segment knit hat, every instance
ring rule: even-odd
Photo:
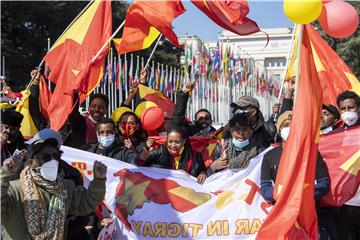
[[[285,120],[291,120],[292,118],[292,111],[286,111],[282,113],[278,118],[276,122],[276,127],[279,134],[279,132],[280,128],[282,124]]]

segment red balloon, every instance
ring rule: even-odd
[[[329,35],[335,38],[345,38],[350,36],[358,29],[359,19],[358,14],[355,8],[350,4],[346,2],[342,1],[334,1],[323,4],[323,9],[321,14],[318,20],[323,30]]]
[[[141,120],[142,128],[147,131],[152,131],[157,129],[160,127],[161,127],[164,122],[164,113],[162,109],[158,107],[149,107],[151,108],[147,108],[141,115]]]

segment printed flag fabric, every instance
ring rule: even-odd
[[[307,27],[306,25],[303,31],[303,36],[301,44],[301,59],[300,64],[301,72],[299,83],[298,92],[296,96],[291,123],[289,136],[284,145],[284,150],[281,156],[274,189],[274,198],[276,202],[272,211],[261,228],[257,239],[293,239],[295,234],[302,238],[317,239],[318,230],[314,196],[314,188],[316,161],[319,139],[320,121],[322,102],[322,89],[320,85],[320,81],[317,75]]]
[[[360,180],[360,143],[359,139],[360,133],[360,127],[354,127],[343,131],[327,134],[321,137],[319,148],[319,150],[328,166],[331,182],[330,190],[328,194],[321,198],[321,205],[326,206],[340,206],[352,199],[359,188]],[[360,198],[358,198],[358,206],[360,206]]]
[[[337,96],[342,92],[350,89],[360,95],[360,83],[351,70],[341,58],[328,44],[311,25],[307,25],[309,40],[310,40],[312,55],[315,63],[317,74],[323,90],[323,102],[327,104],[337,105],[336,100]],[[296,26],[292,53],[286,75],[286,81],[295,76],[296,72],[297,50],[297,44],[299,36],[299,28]]]
[[[21,92],[23,96],[21,100],[19,102],[16,107],[16,111],[22,113],[24,117],[21,123],[21,125],[20,130],[25,139],[29,139],[33,137],[38,131],[31,116],[29,108],[29,102],[30,90],[26,90]]]
[[[248,35],[260,31],[255,21],[252,20],[246,17],[249,11],[249,7],[246,0],[230,0],[226,1],[214,0],[191,0],[191,2],[218,25],[236,34],[243,35]]]
[[[142,41],[142,43],[139,39],[139,42],[133,43],[127,46],[126,47],[125,49],[121,50],[121,44],[122,38],[114,38],[113,41],[116,49],[119,54],[135,51],[142,50],[150,47],[157,38],[159,37],[160,33],[155,27],[150,27],[149,29],[149,33],[146,35]]]
[[[138,85],[139,90],[139,94],[141,99],[145,99],[147,101],[151,101],[157,104],[159,108],[161,108],[167,116],[172,116],[175,107],[175,103],[170,99],[162,93],[158,91],[156,91],[142,84]]]
[[[105,202],[97,212],[115,219],[113,225],[103,230],[102,236],[107,236],[102,239],[153,239],[157,238],[200,239],[253,239],[271,208],[270,204],[266,203],[260,194],[260,171],[263,154],[251,160],[248,168],[241,171],[226,170],[209,177],[203,185],[198,184],[195,178],[181,171],[153,168],[136,167],[121,161],[63,146],[64,153],[62,158],[70,164],[81,171],[87,187],[93,176],[92,168],[94,160],[99,160],[108,166]],[[106,213],[104,205],[108,209]]]
[[[204,185],[197,184],[195,179],[180,171],[152,168],[145,168],[137,167],[121,161],[63,146],[64,153],[62,158],[80,171],[84,179],[86,188],[93,176],[92,167],[94,161],[98,160],[108,165],[106,198],[97,210],[97,215],[116,219],[113,225],[103,229],[100,239],[142,239],[169,238],[176,237],[180,239],[255,239],[259,229],[273,207],[260,196],[260,178],[262,157],[271,147],[257,157],[251,160],[247,169],[236,171],[226,170],[215,174],[208,178]],[[341,191],[335,192],[331,191],[331,194],[346,194],[342,200],[360,206],[360,199],[355,196],[356,189],[355,180],[347,181],[342,181],[341,176],[335,177],[340,171],[329,162],[338,162],[337,167],[346,164],[359,172],[358,155],[357,160],[350,160],[353,155],[342,152],[348,150],[356,153],[355,148],[359,150],[360,142],[353,141],[355,136],[359,136],[360,127],[349,130],[322,136],[320,141],[319,148],[328,165],[332,188],[351,188],[349,192]],[[320,200],[333,206],[339,196],[330,196],[326,195]],[[166,141],[159,136],[156,140],[161,144]],[[344,153],[350,161],[344,161]],[[277,233],[277,228],[272,230]],[[338,153],[335,149],[340,149]]]
[[[177,47],[181,47],[175,34],[172,29],[172,21],[177,17],[185,12],[185,9],[180,0],[165,1],[165,0],[148,1],[142,0],[136,0],[131,4],[126,13],[125,24],[121,41],[117,49],[119,54],[141,50],[151,45],[158,35],[161,33]]]
[[[87,95],[92,92],[103,76],[103,66],[108,48],[106,48],[94,62],[92,60],[112,34],[112,22],[111,1],[95,0],[84,12],[54,44],[44,58],[51,71],[49,78],[56,86],[49,105],[47,111],[52,129],[58,130],[62,127],[71,111],[74,104],[73,94],[76,90],[80,96],[80,103],[86,99]]]

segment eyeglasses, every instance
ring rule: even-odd
[[[47,153],[40,155],[39,154],[39,158],[43,160],[45,162],[47,162],[53,159],[58,160],[60,160],[63,153],[64,152],[60,150],[56,152],[55,152],[52,154]]]

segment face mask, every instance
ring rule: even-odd
[[[94,120],[90,114],[88,117],[94,124],[97,124],[98,121]]]
[[[330,126],[326,128],[321,130],[321,134],[326,134],[332,131],[333,130],[331,126]]]
[[[280,135],[284,141],[286,141],[289,135],[290,131],[290,127],[285,127],[281,129]]]
[[[352,126],[357,122],[358,118],[359,117],[357,112],[352,112],[346,111],[348,112],[345,112],[341,114],[341,118],[345,123],[348,126]]]
[[[40,172],[42,177],[46,180],[51,181],[55,181],[57,178],[58,170],[58,166],[59,162],[56,160],[53,159],[43,164],[40,168]]]
[[[135,125],[124,124],[120,125],[119,129],[122,135],[126,138],[127,138],[133,135],[136,131],[137,126]]]
[[[249,143],[249,139],[243,140],[245,141],[240,141],[234,138],[233,137],[232,142],[233,144],[237,150],[240,150],[247,146]]]
[[[98,136],[98,141],[100,144],[102,146],[106,148],[110,146],[114,141],[115,139],[115,135],[111,135],[107,136]]]

